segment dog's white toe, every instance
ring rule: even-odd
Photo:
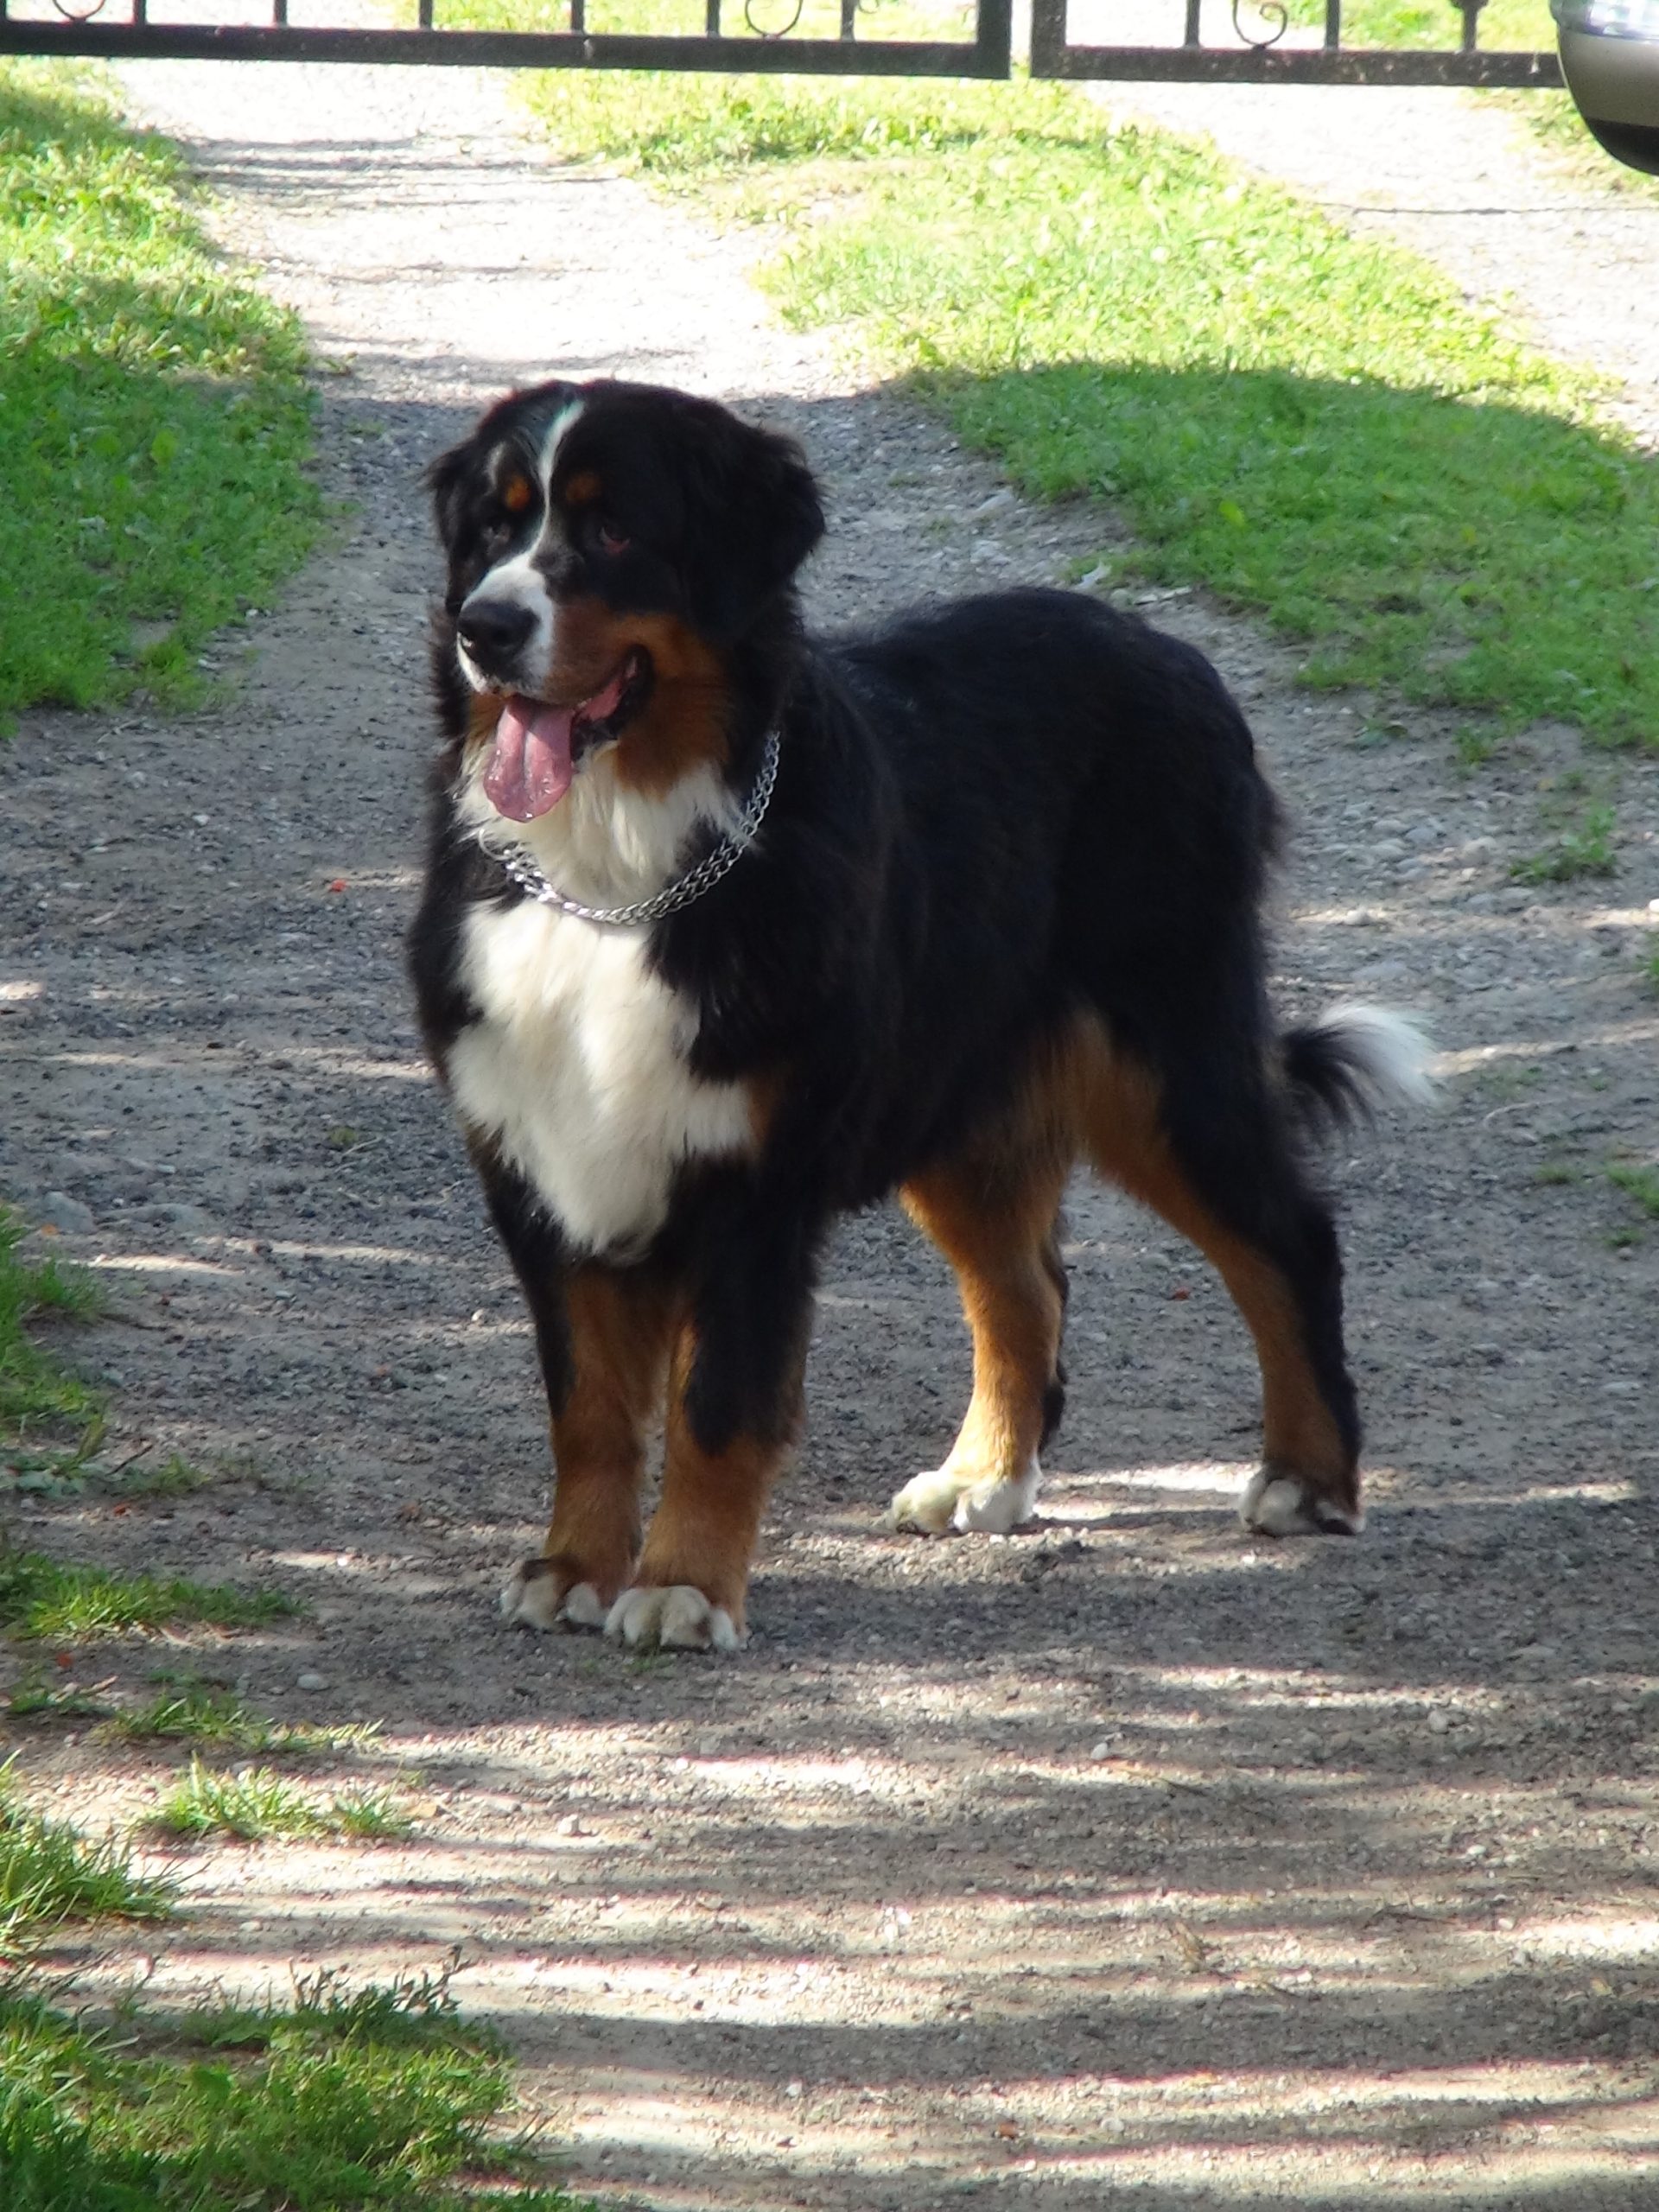
[[[1365,1525],[1363,1508],[1351,1512],[1316,1491],[1304,1478],[1283,1474],[1264,1466],[1254,1476],[1243,1495],[1239,1509],[1242,1525],[1253,1532],[1278,1536],[1307,1534],[1358,1535]]]
[[[605,1624],[606,1633],[632,1647],[652,1647],[732,1652],[742,1643],[730,1615],[693,1586],[670,1586],[626,1590],[612,1607]]]
[[[1020,1478],[972,1478],[946,1465],[919,1474],[894,1496],[879,1526],[885,1529],[939,1535],[951,1531],[1006,1534],[1032,1516],[1040,1482],[1040,1469],[1035,1457]]]
[[[518,1564],[500,1595],[500,1611],[508,1622],[546,1631],[563,1625],[599,1629],[604,1625],[607,1608],[592,1584],[578,1583],[560,1596],[557,1571],[550,1560],[532,1557]]]

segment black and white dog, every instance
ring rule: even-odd
[[[1338,1242],[1301,1157],[1313,1121],[1426,1085],[1423,1040],[1398,1017],[1357,1007],[1283,1032],[1265,993],[1260,909],[1276,815],[1241,715],[1200,653],[1081,594],[1028,589],[936,607],[835,642],[804,634],[794,578],[823,529],[816,484],[798,448],[707,401],[658,387],[549,383],[505,399],[431,473],[449,578],[433,661],[445,743],[435,772],[429,874],[410,945],[423,1027],[534,1318],[551,1415],[557,1488],[543,1551],[517,1568],[502,1602],[515,1620],[603,1626],[629,1642],[729,1649],[742,1639],[747,1570],[766,1497],[798,1426],[816,1262],[834,1217],[894,1192],[957,1270],[975,1351],[974,1395],[950,1456],[893,1499],[891,1524],[925,1531],[1007,1529],[1028,1516],[1062,1402],[1060,1195],[1080,1158],[1163,1215],[1215,1263],[1255,1338],[1264,1385],[1265,1452],[1242,1508],[1250,1527],[1276,1535],[1360,1528],[1359,1423],[1343,1350]],[[661,1500],[641,1541],[646,1438],[666,1424]]]

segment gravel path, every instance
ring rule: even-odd
[[[1352,1342],[1370,1418],[1374,1527],[1359,1544],[1247,1544],[1228,1516],[1256,1433],[1253,1363],[1224,1295],[1161,1226],[1085,1186],[1071,1208],[1073,1400],[1038,1527],[1014,1538],[929,1544],[870,1533],[889,1491],[942,1451],[966,1386],[966,1353],[944,1270],[887,1214],[850,1226],[830,1268],[810,1382],[810,1437],[765,1533],[749,1652],[728,1662],[630,1662],[582,1637],[531,1639],[493,1617],[499,1573],[538,1524],[546,1480],[530,1343],[457,1145],[419,1063],[399,965],[428,734],[421,634],[434,578],[416,471],[501,384],[529,370],[624,368],[719,391],[798,430],[829,481],[835,526],[811,584],[820,614],[1067,569],[1113,529],[1089,509],[1027,510],[931,423],[848,381],[769,321],[733,246],[625,181],[550,166],[518,141],[495,82],[458,75],[152,65],[126,80],[227,191],[226,232],[308,315],[322,351],[326,478],[356,508],[277,608],[250,619],[234,706],[188,721],[35,715],[1,763],[10,944],[0,975],[0,1180],[27,1202],[58,1198],[61,1249],[103,1269],[120,1313],[90,1339],[124,1425],[110,1452],[183,1450],[217,1478],[188,1498],[19,1501],[19,1529],[68,1553],[208,1577],[270,1576],[312,1601],[302,1624],[168,1652],[284,1716],[382,1721],[380,1742],[337,1770],[392,1782],[418,1821],[406,1846],[180,1850],[193,1912],[150,1960],[153,1995],[279,1983],[295,1960],[380,1972],[461,1953],[457,1993],[500,2021],[524,2061],[523,2094],[590,2192],[652,2207],[920,2212],[957,2201],[1039,2208],[1444,2205],[1650,2212],[1659,2184],[1659,1686],[1654,1663],[1656,1243],[1604,1169],[1654,1147],[1659,1014],[1636,968],[1659,881],[1653,767],[1623,770],[1615,884],[1518,890],[1507,863],[1541,842],[1576,741],[1548,729],[1466,780],[1432,716],[1377,742],[1367,701],[1299,695],[1289,657],[1187,594],[1151,609],[1211,650],[1243,696],[1298,826],[1284,905],[1281,988],[1290,1007],[1354,990],[1420,1007],[1448,1046],[1446,1106],[1332,1158],[1351,1256]],[[41,1726],[16,1731],[29,1787],[86,1814],[142,1814],[169,1761]],[[54,1677],[138,1694],[159,1655],[132,1643]],[[131,1974],[134,1953],[105,1936],[57,1954],[91,1983]],[[1529,285],[1515,226],[1487,234],[1503,283]],[[1557,188],[1510,155],[1504,201]],[[1440,133],[1421,166],[1467,197]],[[1402,143],[1412,99],[1369,94]]]

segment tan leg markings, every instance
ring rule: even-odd
[[[788,1440],[774,1444],[741,1436],[722,1452],[707,1452],[694,1436],[684,1411],[684,1391],[695,1357],[696,1338],[689,1324],[681,1332],[670,1385],[664,1471],[661,1494],[631,1586],[611,1607],[606,1631],[628,1643],[731,1651],[744,1641],[748,1571],[767,1497],[791,1448]],[[798,1373],[791,1384],[794,1427],[799,1421],[800,1381]]]
[[[1263,1399],[1263,1466],[1246,1496],[1247,1522],[1274,1535],[1319,1527],[1354,1529],[1361,1524],[1357,1469],[1321,1392],[1306,1351],[1298,1303],[1282,1272],[1257,1249],[1221,1224],[1198,1195],[1174,1160],[1158,1119],[1156,1084],[1144,1070],[1112,1058],[1103,1037],[1096,1036],[1089,1078],[1088,1149],[1100,1172],[1158,1213],[1199,1249],[1220,1274],[1255,1339],[1262,1375]]]
[[[631,1573],[639,1541],[639,1499],[647,1434],[661,1402],[672,1322],[671,1301],[660,1287],[596,1268],[575,1275],[566,1293],[574,1378],[563,1409],[551,1422],[556,1479],[553,1511],[541,1556],[521,1563],[502,1594],[501,1609],[509,1619],[543,1629],[561,1621],[599,1628]]]
[[[1049,1254],[1058,1205],[1073,1154],[1072,1133],[1058,1060],[1049,1059],[997,1130],[961,1159],[911,1181],[900,1194],[906,1209],[954,1267],[973,1344],[974,1382],[969,1408],[945,1463],[915,1477],[892,1500],[883,1525],[938,1534],[951,1529],[1005,1532],[1029,1517],[1035,1503],[1046,1392],[1055,1375],[1064,1313],[1063,1292]]]

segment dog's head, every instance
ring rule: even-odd
[[[665,788],[693,761],[723,757],[731,650],[792,596],[792,578],[824,527],[816,484],[793,442],[747,424],[715,403],[661,388],[612,382],[553,383],[515,394],[489,410],[470,438],[435,463],[429,479],[448,566],[445,607],[457,667],[475,697],[472,729],[493,747],[483,781],[493,806],[513,821],[530,822],[558,804],[587,753],[613,741],[642,788]]]

